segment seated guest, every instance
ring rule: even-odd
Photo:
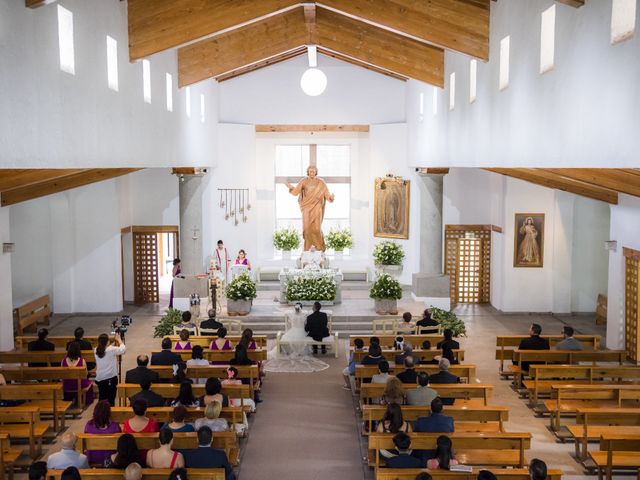
[[[444,337],[443,341],[438,342],[437,349],[442,350],[446,348],[453,350],[460,349],[460,345],[457,341],[453,340],[453,333],[451,329],[445,329],[443,333]]]
[[[193,380],[187,376],[187,363],[182,361],[175,366],[175,372],[172,378],[172,383],[176,383],[179,384],[185,382],[193,384]]]
[[[437,365],[439,363],[439,359],[438,357],[430,358],[429,357],[425,357],[420,360],[419,364],[433,364]],[[428,340],[424,340],[422,344],[422,349],[425,350],[430,350],[431,348],[431,344]]]
[[[125,378],[125,383],[136,384],[141,384],[145,381],[147,381],[151,384],[160,382],[159,373],[148,368],[149,360],[147,355],[142,354],[137,357],[137,367],[127,371]]]
[[[207,426],[203,426],[197,431],[198,441],[198,448],[194,449],[188,449],[183,451],[186,467],[189,468],[225,468],[225,480],[235,480],[235,476],[224,451],[210,447],[213,437],[211,429]]]
[[[235,346],[234,357],[230,359],[229,364],[241,366],[252,365],[256,363],[249,358],[247,350],[241,343]]]
[[[437,397],[437,392],[434,390],[428,387],[429,377],[424,371],[417,374],[417,387],[406,391],[407,405],[423,406],[430,405],[433,399]]]
[[[393,403],[388,405],[382,420],[378,424],[376,430],[377,432],[386,433],[411,432],[412,430],[411,424],[403,419],[402,409],[398,403]]]
[[[369,347],[373,346],[375,344],[379,346],[380,346],[380,341],[379,337],[375,336],[371,336],[369,342]]]
[[[144,464],[143,459],[142,461],[143,455],[138,449],[134,436],[129,433],[125,433],[118,438],[117,445],[117,451],[106,458],[103,464],[104,468],[125,469],[132,463]]]
[[[89,468],[87,456],[74,450],[77,438],[76,435],[70,432],[65,432],[62,437],[61,442],[62,449],[58,452],[50,455],[47,461],[47,467],[51,469],[64,469],[70,466],[73,466],[77,468]]]
[[[147,407],[158,407],[165,406],[166,402],[165,398],[155,392],[151,390],[151,384],[146,380],[140,383],[141,391],[129,397],[129,401],[132,406],[137,400],[145,400]]]
[[[28,351],[54,351],[56,346],[52,343],[46,340],[49,333],[47,328],[40,328],[37,333],[38,339],[33,341],[29,342],[27,346]],[[36,362],[29,362],[28,365],[30,367],[45,367],[49,365],[46,363]]]
[[[532,480],[545,480],[547,477],[547,466],[545,462],[539,459],[535,458],[530,461],[529,468],[529,473]]]
[[[172,343],[170,338],[166,337],[162,341],[161,345],[162,351],[160,352],[153,353],[151,359],[151,365],[165,366],[176,365],[182,360],[180,354],[171,351]]]
[[[420,417],[416,420],[414,431],[418,432],[437,433],[454,433],[454,422],[453,418],[442,414],[443,408],[443,401],[437,396],[431,403],[431,415],[424,417]]]
[[[209,348],[212,350],[231,350],[232,348],[231,344],[229,340],[225,338],[227,334],[227,329],[224,327],[220,327],[217,332],[217,338],[212,341]]]
[[[180,340],[177,341],[175,345],[174,350],[191,350],[192,346],[189,340],[190,332],[186,329],[182,329],[179,334]],[[184,312],[187,313],[189,312]]]
[[[46,462],[42,461],[34,462],[29,466],[28,472],[28,476],[29,480],[46,480],[48,470]]]
[[[459,362],[454,352],[450,348],[446,347],[442,349],[442,353],[440,357],[449,360],[449,361],[451,365],[458,364],[459,364]]]
[[[386,384],[388,379],[392,376],[389,373],[389,363],[385,360],[383,360],[378,363],[378,369],[379,373],[374,375],[371,380],[371,383],[377,383]]]
[[[384,390],[382,402],[387,405],[392,403],[403,404],[405,395],[404,390],[402,384],[398,378],[391,376],[387,382]]]
[[[16,399],[18,400],[6,399],[0,399],[0,407],[9,407],[18,406],[23,404],[27,401],[26,400],[22,400]],[[0,386],[4,386],[7,385],[6,379],[2,373],[0,373]]]
[[[61,480],[81,480],[81,476],[79,471],[77,467],[73,466],[68,466],[70,467],[65,468],[62,473],[60,477]]]
[[[397,365],[401,365],[404,363],[404,359],[409,356],[413,356],[413,348],[411,344],[409,343],[404,343],[402,349],[402,353],[395,355],[394,363]]]
[[[412,320],[412,314],[409,312],[404,312],[402,316],[402,322],[398,324],[397,329],[397,334],[414,334],[416,325]]]
[[[574,338],[574,329],[569,326],[564,326],[562,334],[564,338],[562,341],[558,342],[555,348],[558,350],[583,350],[582,344]]]
[[[453,465],[457,465],[458,463],[453,454],[452,447],[452,442],[450,438],[444,435],[438,437],[436,444],[435,458],[429,459],[427,462],[427,468],[432,469],[443,469],[448,470]]]
[[[142,468],[140,464],[134,462],[128,465],[124,472],[124,480],[142,480]]]
[[[246,254],[245,250],[241,249],[240,249],[237,257],[234,264],[237,265],[242,265],[247,266],[247,270],[251,270],[251,265],[247,257],[246,258]]]
[[[195,432],[195,428],[191,424],[183,422],[186,416],[187,410],[183,405],[179,405],[174,408],[172,416],[172,421],[167,424],[164,428],[168,428],[177,433],[180,432]]]
[[[328,319],[327,314],[321,311],[321,303],[316,301],[313,305],[311,314],[307,318],[304,326],[308,337],[311,337],[315,342],[326,342],[331,340],[330,333],[328,327]],[[318,345],[312,344],[313,354],[318,354]],[[326,347],[323,343],[321,346],[321,351],[323,355],[326,354]]]
[[[188,408],[191,407],[200,407],[200,402],[194,397],[191,383],[187,382],[181,382],[178,396],[171,402],[171,406],[183,405]]]
[[[184,467],[184,459],[182,454],[176,451],[172,450],[173,440],[173,431],[168,428],[162,428],[159,433],[159,440],[160,446],[156,449],[152,449],[147,452],[146,463],[149,468],[179,468]]]
[[[128,433],[144,433],[159,432],[159,427],[157,421],[153,418],[146,417],[147,403],[144,399],[137,399],[133,402],[132,406],[134,417],[126,420],[123,425],[123,432]]]
[[[350,377],[355,376],[356,364],[355,352],[363,350],[364,346],[364,341],[357,337],[354,341],[354,350],[350,352],[348,364],[343,371],[343,375],[344,381],[343,388],[347,390],[351,390],[351,382]]]
[[[448,372],[450,365],[450,361],[445,358],[440,358],[438,365],[439,369],[438,373],[434,374],[429,377],[429,385],[438,384],[455,384],[460,383],[460,378]],[[442,398],[444,405],[453,405],[455,400],[456,399],[450,398]]]
[[[204,354],[203,347],[199,345],[194,345],[192,351],[192,358],[186,361],[186,367],[201,366],[209,366],[209,361],[204,358]],[[205,382],[206,378],[193,378],[192,381],[200,384]]]
[[[247,350],[254,350],[258,347],[253,337],[253,331],[249,328],[245,328],[242,333],[241,339],[239,340],[239,344],[243,345]]]
[[[218,329],[223,327],[223,324],[216,319],[216,313],[214,309],[209,309],[207,313],[208,313],[208,319],[200,323],[200,329],[214,330],[218,330]]]
[[[431,318],[431,312],[429,309],[425,309],[423,313],[422,319],[416,322],[416,333],[420,333],[424,330],[433,331],[438,331],[439,325],[437,321]]]
[[[214,401],[219,401],[223,407],[229,406],[229,402],[228,398],[226,394],[221,393],[222,388],[222,384],[218,378],[211,377],[206,380],[205,385],[205,395],[199,398],[199,403],[201,406],[205,406]]]
[[[417,373],[414,364],[414,360],[412,356],[407,356],[404,360],[404,364],[405,370],[401,372],[396,375],[399,380],[403,383],[408,384],[413,384],[417,383]]]
[[[181,322],[178,326],[179,329],[193,329],[197,326],[191,321],[192,319],[192,315],[190,311],[186,311],[182,312],[182,318]]]
[[[222,380],[221,385],[241,385],[243,384],[242,380],[238,378],[238,371],[234,366],[229,366],[226,371],[227,375],[226,379]],[[244,406],[249,407],[251,412],[255,412],[255,403],[253,399],[249,398],[229,398],[228,400],[229,406]]]
[[[88,421],[84,428],[84,433],[94,434],[112,434],[121,432],[120,425],[111,419],[111,404],[106,400],[101,400],[95,405],[93,413],[92,419]],[[104,461],[114,452],[109,450],[88,450],[84,452],[87,456],[89,463],[94,464],[103,465]]]
[[[540,325],[536,324],[532,324],[530,328],[530,337],[521,340],[518,349],[521,350],[549,350],[550,348],[548,340],[540,337],[542,329]],[[529,366],[532,362],[521,362],[520,366],[522,370],[528,372]]]
[[[80,344],[76,342],[71,342],[68,346],[66,355],[61,362],[61,367],[72,367],[87,368],[87,364],[81,355]],[[64,400],[71,400],[78,404],[78,381],[75,379],[63,379],[62,381],[64,396]],[[85,400],[85,405],[89,405],[94,401],[93,382],[87,378],[83,378],[80,382],[80,387],[82,391],[86,391]],[[82,374],[86,376],[88,374],[84,373]]]
[[[477,475],[476,480],[497,480],[497,477],[491,472],[487,470],[480,470]]]
[[[420,468],[424,466],[423,461],[419,458],[412,455],[411,444],[411,438],[406,433],[400,432],[393,437],[393,441],[398,453],[396,456],[386,459],[386,466],[390,468]]]
[[[81,327],[77,327],[74,331],[74,340],[67,343],[67,350],[70,343],[75,342],[79,343],[81,351],[89,351],[93,350],[92,344],[84,338],[85,330]],[[95,363],[87,362],[87,368],[89,371],[95,369]]]
[[[208,426],[213,432],[226,431],[228,430],[228,422],[224,419],[220,418],[222,407],[221,403],[217,401],[213,401],[208,404],[205,409],[205,417],[197,419],[193,424],[197,432],[202,426]]]
[[[369,348],[368,355],[364,356],[361,362],[362,365],[376,365],[380,362],[385,360],[382,355],[382,351],[379,345],[374,343]]]

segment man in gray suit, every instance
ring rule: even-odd
[[[414,389],[410,389],[406,391],[407,404],[411,405],[422,406],[431,405],[431,403],[437,396],[437,392],[427,386],[429,381],[429,377],[425,372],[420,372],[417,376],[418,386]]]

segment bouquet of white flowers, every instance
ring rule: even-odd
[[[383,273],[378,276],[371,286],[369,294],[370,298],[379,300],[382,299],[393,299],[397,300],[402,298],[402,289],[400,283],[391,274]]]
[[[301,275],[292,278],[286,283],[285,296],[288,301],[331,301],[335,300],[337,287],[334,279],[332,275],[313,276]]]
[[[250,277],[248,273],[242,273],[233,279],[228,285],[226,291],[227,298],[231,300],[250,300],[256,298],[257,294],[256,289],[256,284]]]
[[[374,260],[376,265],[401,265],[405,255],[403,249],[400,244],[392,241],[382,241],[375,246],[373,253]]]
[[[326,243],[328,247],[337,251],[341,251],[347,248],[352,248],[353,244],[353,239],[350,230],[345,228],[346,229],[330,230],[326,237]]]
[[[288,251],[297,249],[300,245],[300,236],[298,232],[292,227],[288,227],[286,228],[282,228],[275,231],[273,237],[273,243],[274,247],[278,250]]]

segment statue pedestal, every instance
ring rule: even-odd
[[[451,306],[450,301],[450,279],[448,275],[438,274],[426,274],[418,273],[412,275],[412,295],[415,301],[424,302],[427,307],[433,306],[439,308],[449,311]]]

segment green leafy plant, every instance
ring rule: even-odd
[[[228,285],[226,291],[226,298],[233,300],[250,300],[256,298],[257,294],[256,287],[256,283],[251,278],[248,273],[242,273],[233,279]]]
[[[404,251],[401,245],[393,241],[382,241],[375,246],[373,253],[374,261],[376,265],[401,265],[405,255]]]
[[[353,244],[353,239],[350,230],[345,228],[346,229],[330,230],[326,237],[326,243],[328,247],[337,251],[341,251],[347,248],[352,248]]]
[[[301,275],[290,279],[287,283],[285,291],[285,296],[288,301],[332,301],[335,299],[337,287],[335,281],[332,276],[328,275],[322,276],[308,276]]]
[[[286,228],[282,228],[275,231],[273,237],[273,244],[275,248],[279,250],[288,251],[297,249],[300,245],[300,236],[298,232],[292,227],[288,227]]]
[[[442,330],[448,329],[452,331],[454,337],[466,337],[466,327],[463,321],[458,318],[453,312],[447,311],[433,306],[430,308],[431,312],[431,318],[437,321]]]
[[[398,279],[387,273],[383,273],[378,276],[371,286],[369,294],[370,298],[377,299],[395,299],[397,300],[402,298],[402,289]]]
[[[173,327],[181,324],[182,320],[182,311],[173,308],[169,308],[165,311],[165,315],[160,319],[158,323],[154,328],[154,337],[164,337],[168,335],[172,335],[174,330]]]

